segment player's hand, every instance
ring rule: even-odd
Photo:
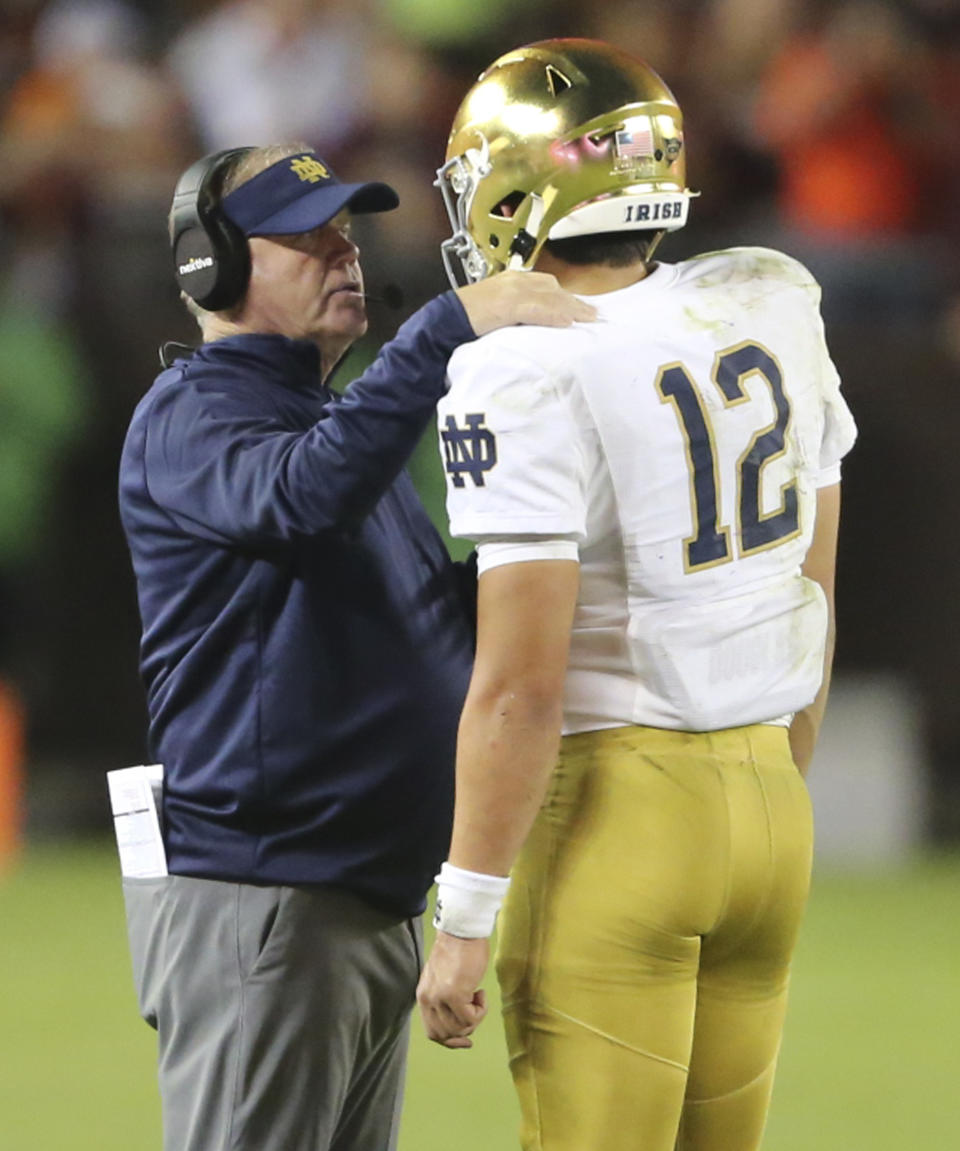
[[[479,986],[489,962],[489,939],[463,939],[438,931],[430,956],[419,981],[417,997],[426,1033],[431,1040],[449,1048],[472,1048],[471,1035],[487,1013],[485,993]]]
[[[455,289],[476,334],[480,336],[498,328],[518,324],[557,326],[569,326],[577,321],[590,321],[596,319],[596,309],[560,287],[556,277],[549,273],[506,270],[482,281]]]

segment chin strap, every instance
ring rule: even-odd
[[[525,227],[518,231],[511,245],[509,258],[507,264],[507,270],[523,270],[523,266],[529,258],[535,249],[545,210],[543,198],[534,192],[531,196],[531,206]]]
[[[655,233],[651,239],[646,249],[643,262],[649,266],[653,255],[666,234],[665,230],[660,230]]]

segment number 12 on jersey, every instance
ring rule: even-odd
[[[761,507],[761,476],[764,465],[785,453],[785,435],[792,409],[784,390],[782,372],[774,356],[758,342],[746,342],[717,353],[710,379],[720,392],[726,409],[750,400],[742,381],[751,374],[759,375],[770,392],[776,415],[773,423],[756,431],[737,463],[736,472],[739,539],[739,554],[746,555],[769,548],[796,536],[800,532],[797,485],[795,479],[781,486],[779,508],[764,514]],[[720,478],[712,422],[696,385],[683,363],[674,363],[660,368],[655,384],[662,400],[672,405],[686,441],[694,533],[684,542],[686,571],[694,571],[729,561],[733,555],[729,528],[720,524]]]

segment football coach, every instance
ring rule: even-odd
[[[123,881],[139,1011],[157,1031],[165,1151],[384,1151],[395,1146],[409,1019],[421,962],[420,912],[451,835],[455,733],[469,678],[473,641],[457,572],[402,469],[444,393],[446,362],[456,347],[508,322],[564,325],[594,316],[593,309],[560,290],[552,276],[516,272],[443,294],[416,312],[340,399],[328,387],[330,372],[367,327],[363,278],[350,228],[352,215],[394,209],[398,198],[386,183],[343,184],[309,147],[232,149],[197,162],[179,180],[170,217],[176,279],[202,330],[202,344],[164,369],[135,409],[122,452],[119,491],[121,517],[132,559],[142,624],[141,669],[149,710],[149,752],[164,769],[162,822],[167,874]]]

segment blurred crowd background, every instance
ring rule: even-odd
[[[860,428],[860,442],[846,465],[839,584],[838,678],[882,676],[904,686],[921,734],[926,836],[932,841],[960,843],[960,518],[958,514],[960,407],[960,0],[183,0],[0,0],[0,774],[25,762],[28,832],[57,835],[104,823],[103,770],[145,761],[145,714],[137,667],[138,622],[133,584],[116,510],[116,465],[128,418],[158,369],[157,348],[165,340],[196,342],[196,332],[175,291],[164,223],[176,177],[199,154],[235,145],[304,139],[346,179],[384,178],[401,192],[400,211],[361,223],[360,242],[368,283],[403,286],[402,311],[372,310],[368,358],[408,312],[446,286],[437,249],[449,228],[433,181],[456,105],[482,68],[503,51],[538,38],[573,35],[602,38],[644,57],[665,77],[686,113],[689,184],[701,190],[688,227],[661,246],[666,261],[737,243],[776,246],[804,260],[821,282],[830,343]]]

